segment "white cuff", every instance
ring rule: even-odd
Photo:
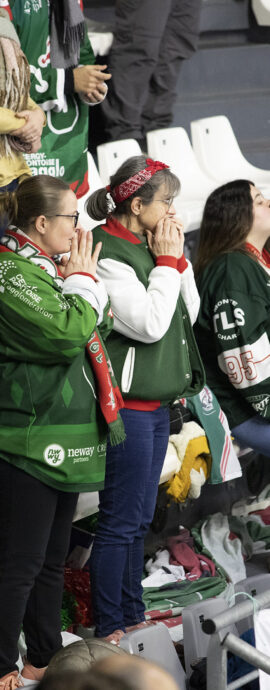
[[[99,280],[96,282],[89,276],[78,273],[74,273],[66,278],[64,282],[62,291],[64,295],[71,294],[75,295],[76,294],[80,296],[88,302],[98,314],[97,325],[98,325],[102,322],[104,309],[108,300],[108,296],[103,282]]]

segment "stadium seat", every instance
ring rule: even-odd
[[[218,598],[212,598],[187,606],[183,609],[182,616],[184,643],[184,655],[186,672],[188,679],[192,672],[191,664],[195,663],[202,658],[206,657],[210,639],[209,635],[203,632],[201,624],[204,620],[215,616],[228,609],[228,604],[222,596]],[[222,638],[228,632],[232,632],[237,635],[237,630],[234,625],[222,630]]]
[[[270,170],[263,170],[251,164],[246,160],[241,151],[229,120],[225,115],[196,120],[191,123],[191,128],[193,148],[197,158],[198,162],[202,169],[218,183],[222,184],[233,179],[247,179],[253,181],[261,190],[266,196],[270,196]]]
[[[95,191],[100,188],[104,186],[96,166],[92,155],[88,151],[87,155],[88,163],[88,173],[89,189],[87,193],[82,197],[78,201],[78,210],[80,213],[80,223],[85,230],[90,230],[96,226],[103,220],[98,222],[89,217],[85,209],[85,205],[90,195]]]
[[[187,133],[183,127],[176,127],[174,128],[163,129],[151,131],[147,135],[148,154],[153,158],[160,160],[170,165],[171,170],[179,177],[181,184],[181,191],[179,197],[176,198],[175,203],[176,210],[183,220],[185,231],[191,231],[199,228],[205,201],[209,194],[216,187],[215,182],[206,175],[200,168],[194,153]]]
[[[255,597],[260,594],[270,589],[270,573],[264,573],[249,577],[244,580],[240,581],[234,585],[235,590],[235,594],[239,594],[235,600],[235,605],[246,599],[244,592],[245,593],[250,596]],[[237,629],[240,635],[246,630],[250,628],[254,627],[254,623],[253,616],[251,615],[244,619],[237,622]],[[256,605],[255,608],[256,611]]]
[[[181,184],[181,201],[205,200],[216,184],[201,170],[193,150],[187,133],[183,127],[174,127],[172,128],[156,130],[147,133],[147,140],[148,152],[151,157],[162,161],[168,164],[173,172],[179,177]]]
[[[184,228],[185,233],[193,231],[199,229],[201,222],[204,205],[204,201],[200,200],[194,200],[196,201],[189,200],[183,201],[180,193],[180,195],[175,199],[174,204],[177,215],[182,220]]]
[[[142,153],[138,142],[134,139],[126,139],[124,140],[120,140],[99,145],[97,149],[98,166],[100,175],[102,180],[102,186],[109,184],[110,178],[121,164],[126,160],[132,156],[139,155]]]
[[[147,627],[135,630],[124,635],[120,641],[119,648],[129,653],[142,657],[159,665],[172,675],[180,689],[184,690],[186,686],[186,675],[177,654],[170,636],[168,629],[164,623],[158,622],[157,624]]]
[[[270,0],[251,0],[251,3],[252,9],[256,18],[257,23],[261,26],[270,26]]]

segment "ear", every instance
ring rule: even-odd
[[[35,229],[42,235],[44,235],[46,231],[47,227],[47,220],[46,216],[42,215],[41,215],[37,217],[34,222],[35,226]]]
[[[137,216],[139,215],[142,209],[142,202],[141,197],[137,196],[132,199],[130,207],[133,214]]]

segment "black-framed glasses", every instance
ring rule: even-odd
[[[77,211],[73,214],[55,214],[55,217],[66,217],[73,218],[74,220],[74,228],[76,228],[77,227],[79,218],[80,212]]]

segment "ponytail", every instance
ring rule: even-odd
[[[86,209],[89,216],[95,220],[100,221],[107,217],[111,211],[110,208],[110,202],[108,198],[109,195],[107,190],[105,187],[95,191],[88,199],[86,205]]]

